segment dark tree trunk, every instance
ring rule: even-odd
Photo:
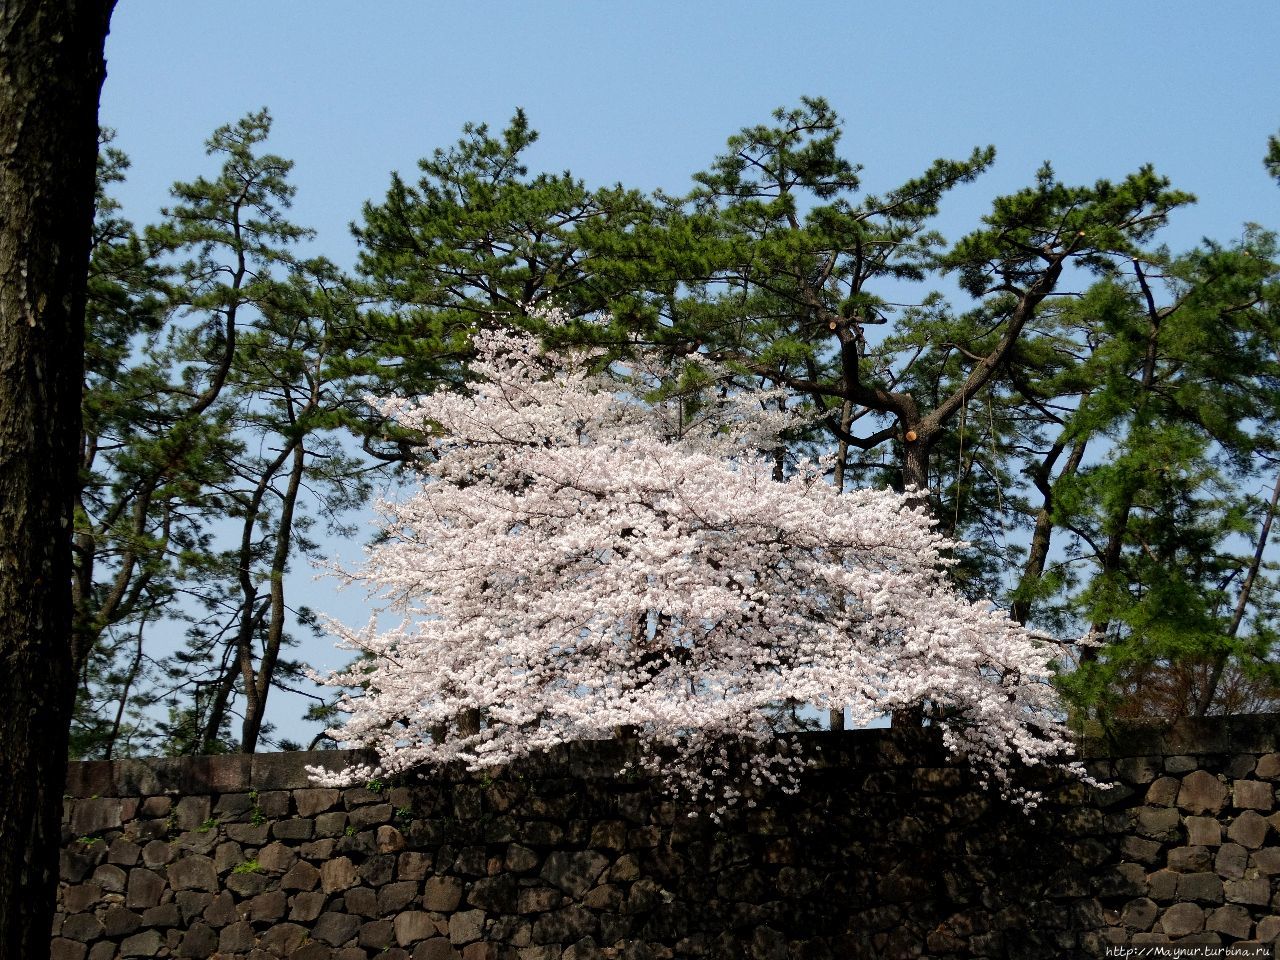
[[[105,72],[103,51],[113,0],[5,0],[0,3],[0,705],[0,956],[30,960],[49,956],[57,877],[69,726],[76,684],[72,647],[71,546],[79,451],[85,293],[93,215],[98,99]]]

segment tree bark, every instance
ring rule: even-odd
[[[93,221],[98,99],[105,74],[104,45],[114,0],[6,0],[0,4],[0,704],[0,957],[48,958],[56,889],[69,727],[76,685],[72,654],[71,541],[78,469],[86,282]]]

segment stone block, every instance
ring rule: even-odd
[[[1120,779],[1127,783],[1135,785],[1149,784],[1159,775],[1161,767],[1161,758],[1154,756],[1121,757],[1114,761],[1115,770]]]
[[[431,866],[432,860],[431,854],[423,851],[408,851],[400,854],[397,863],[397,877],[401,880],[422,880]]]
[[[171,928],[181,926],[182,922],[181,912],[177,904],[173,902],[169,902],[147,908],[142,913],[142,923],[143,927],[164,928]]]
[[[284,875],[281,879],[280,884],[282,890],[288,890],[309,891],[315,889],[320,880],[321,873],[316,867],[305,861],[297,861]]]
[[[344,835],[347,821],[347,814],[342,811],[331,811],[319,815],[314,819],[316,836],[336,838]]]
[[[108,862],[124,866],[132,866],[138,863],[141,853],[141,846],[121,835],[111,842],[107,856]]]
[[[398,853],[406,847],[406,841],[402,833],[395,826],[383,825],[377,828],[375,836],[378,852],[382,854]]]
[[[1197,846],[1170,849],[1168,853],[1167,862],[1169,868],[1182,873],[1200,872],[1208,870],[1213,861],[1209,848]]]
[[[1192,845],[1205,846],[1218,846],[1221,842],[1222,826],[1216,818],[1192,816],[1185,819],[1188,838],[1187,842]]]
[[[85,911],[99,902],[102,896],[102,889],[100,884],[90,882],[74,886],[67,886],[61,891],[63,908],[69,913],[77,913]]]
[[[85,943],[70,939],[55,936],[51,943],[49,955],[51,960],[84,960],[87,948]]]
[[[1245,870],[1248,859],[1248,851],[1243,847],[1234,843],[1228,843],[1220,847],[1214,862],[1214,869],[1217,874],[1225,879],[1238,879],[1244,875]]]
[[[1249,809],[1264,812],[1270,812],[1274,806],[1274,787],[1271,783],[1260,780],[1253,780],[1241,779],[1233,781],[1233,806],[1238,809]]]
[[[308,923],[316,919],[323,910],[326,900],[326,895],[322,891],[314,890],[297,894],[290,900],[290,911],[287,919],[298,922]]]
[[[393,922],[389,920],[372,920],[361,925],[358,932],[358,942],[360,946],[371,950],[382,951],[391,946],[394,941],[394,929]]]
[[[424,940],[435,937],[439,932],[432,916],[426,912],[418,911],[405,911],[397,914],[393,922],[395,940],[400,947],[408,947]]]
[[[1255,776],[1261,779],[1268,780],[1280,779],[1280,753],[1273,752],[1260,757],[1254,771]]]
[[[155,930],[146,930],[125,938],[121,945],[120,952],[120,958],[151,957],[157,956],[166,944],[160,933]]]
[[[1205,930],[1223,933],[1238,940],[1247,939],[1253,928],[1252,918],[1246,909],[1240,906],[1232,904],[1217,908],[1210,913],[1205,924]]]
[[[372,919],[378,917],[380,913],[378,903],[377,892],[367,887],[356,887],[346,892],[344,899],[345,907],[349,913]]]
[[[62,925],[60,932],[62,937],[81,942],[92,942],[104,936],[104,927],[97,917],[91,913],[80,913],[68,916]]]
[[[269,890],[253,897],[247,904],[247,917],[255,922],[274,922],[284,917],[287,905],[287,901],[285,893],[279,890]]]
[[[1269,903],[1271,895],[1269,881],[1264,878],[1229,880],[1224,884],[1226,900],[1230,903],[1235,903],[1264,906]]]
[[[307,929],[299,924],[287,923],[275,923],[263,934],[258,943],[259,949],[274,957],[285,958],[293,957],[308,937],[309,933]]]
[[[328,912],[321,915],[311,927],[311,937],[335,947],[343,946],[349,941],[355,938],[360,925],[359,919],[344,913],[334,912]]]
[[[320,888],[326,893],[336,893],[356,885],[356,865],[346,856],[340,856],[320,866]]]
[[[1227,835],[1234,842],[1249,849],[1258,849],[1264,845],[1269,828],[1268,821],[1255,810],[1247,810],[1237,816],[1228,828]]]
[[[1146,792],[1144,801],[1148,806],[1174,806],[1180,787],[1180,782],[1177,778],[1170,776],[1161,776],[1152,782]]]
[[[261,869],[265,872],[273,874],[284,874],[297,862],[297,854],[291,847],[279,841],[275,841],[263,847],[259,852],[256,858]]]
[[[230,893],[224,890],[212,899],[204,909],[202,915],[204,920],[215,928],[221,928],[237,921],[239,917],[234,898]]]
[[[1177,895],[1180,900],[1219,903],[1223,903],[1223,881],[1214,873],[1202,872],[1184,874],[1180,875],[1178,880]]]
[[[1167,842],[1178,838],[1181,819],[1177,809],[1171,808],[1143,806],[1137,809],[1135,829],[1139,836],[1149,839]]]
[[[176,850],[171,844],[160,840],[153,840],[145,845],[142,850],[142,860],[146,866],[154,869],[172,862],[176,855]]]
[[[222,929],[219,934],[218,949],[221,954],[240,954],[248,952],[254,947],[255,941],[254,929],[249,921],[239,921],[231,924]]]
[[[93,798],[74,801],[71,823],[71,829],[74,834],[81,836],[98,834],[108,830],[119,829],[122,825],[122,804],[119,799],[109,798]]]
[[[448,913],[456,909],[461,901],[463,889],[462,881],[457,878],[445,876],[427,878],[423,886],[422,904],[426,910]]]
[[[1204,928],[1205,918],[1204,910],[1192,903],[1179,903],[1167,908],[1160,920],[1160,931],[1171,937],[1180,937],[1199,932]]]
[[[204,856],[193,854],[169,864],[166,869],[170,886],[176,891],[190,889],[194,889],[215,892],[219,889],[216,869],[212,860]]]
[[[404,910],[418,896],[419,884],[415,881],[398,881],[383,886],[378,892],[378,908],[382,915],[390,916]]]
[[[136,909],[157,906],[166,886],[166,879],[146,868],[136,868],[130,871],[125,898],[125,906]]]
[[[205,796],[186,796],[179,800],[174,809],[173,814],[179,829],[185,831],[195,831],[211,819],[212,807],[211,797]]]
[[[219,940],[218,933],[206,924],[197,922],[189,927],[183,935],[177,954],[181,958],[199,958],[199,960],[206,960],[218,950]]]
[[[273,839],[294,842],[309,840],[313,836],[314,824],[312,820],[304,818],[293,818],[288,820],[277,821],[271,825],[271,835]]]
[[[132,934],[141,927],[141,918],[139,914],[118,904],[109,907],[103,915],[102,920],[105,936],[116,938]]]
[[[548,855],[540,874],[541,878],[558,887],[570,896],[579,897],[588,890],[610,865],[611,859],[601,852],[593,850],[571,852],[555,851]]]
[[[297,812],[300,817],[311,818],[334,809],[338,804],[341,798],[341,793],[337,789],[322,788],[318,789],[305,789],[295,791],[293,795]]]
[[[1213,775],[1203,770],[1195,770],[1182,779],[1177,801],[1178,807],[1190,814],[1217,814],[1224,806],[1228,793],[1226,785]]]
[[[484,910],[466,910],[453,913],[448,919],[448,933],[450,941],[456,946],[479,940],[483,933],[485,914]]]
[[[1151,929],[1158,912],[1158,907],[1154,901],[1146,897],[1135,899],[1126,904],[1120,919],[1121,924],[1127,929],[1132,932],[1146,931]]]

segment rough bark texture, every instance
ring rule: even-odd
[[[71,644],[71,536],[79,438],[85,286],[93,211],[98,98],[105,72],[103,50],[113,0],[0,0],[0,704],[0,957],[49,957],[49,929],[53,918],[69,720],[75,685]]]

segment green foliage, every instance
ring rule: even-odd
[[[232,868],[232,873],[239,875],[261,873],[263,869],[256,858],[241,862]]]

